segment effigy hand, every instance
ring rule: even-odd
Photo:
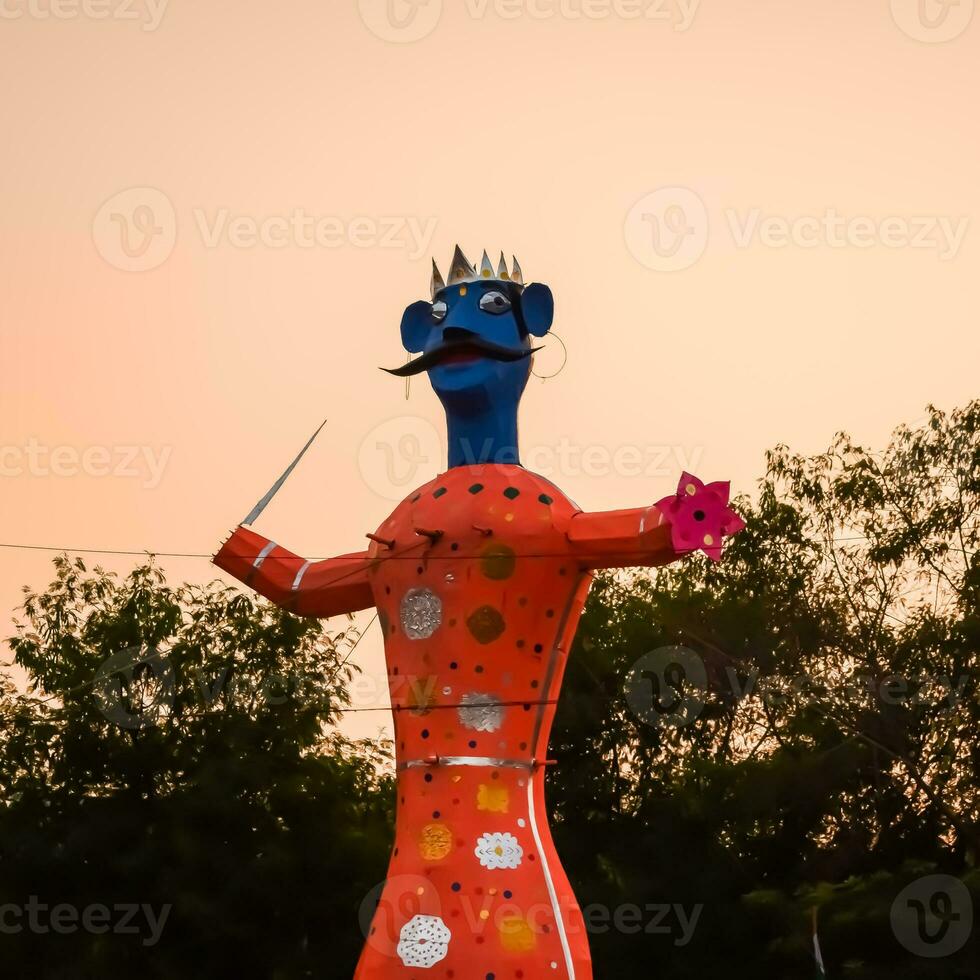
[[[723,539],[743,529],[746,523],[729,507],[730,483],[726,481],[706,484],[685,471],[681,476],[676,494],[664,498],[655,504],[670,525],[673,547],[680,554],[701,550],[714,561],[721,559]]]

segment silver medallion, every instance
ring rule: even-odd
[[[504,709],[498,698],[489,694],[472,692],[462,696],[460,706],[457,710],[460,721],[465,728],[482,732],[495,732],[503,725]]]
[[[410,589],[402,599],[400,607],[400,617],[403,630],[409,639],[424,639],[429,637],[440,627],[442,620],[442,603],[438,596],[428,589]]]

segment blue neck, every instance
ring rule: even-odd
[[[503,402],[496,400],[493,404],[483,399],[476,400],[469,392],[462,405],[452,399],[443,398],[447,416],[448,438],[448,468],[468,465],[492,463],[504,463],[519,464],[517,413],[518,405],[516,400]]]

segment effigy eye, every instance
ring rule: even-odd
[[[505,312],[510,309],[511,305],[510,300],[502,293],[496,290],[485,293],[481,298],[479,306],[483,311],[495,314],[500,314]]]
[[[432,304],[432,315],[435,320],[440,321],[444,319],[447,314],[448,307],[444,301],[437,301]]]

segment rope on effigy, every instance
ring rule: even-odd
[[[145,556],[151,558],[179,558],[212,559],[213,554],[89,549],[73,549],[21,544],[0,543],[0,548],[56,552],[67,554],[100,554],[120,556]],[[376,556],[375,561],[408,560],[478,560],[485,556],[454,553],[450,555],[419,555],[406,553],[425,545],[425,541],[417,541],[395,554]],[[346,666],[361,640],[379,616],[375,613],[353,644],[345,657],[326,680],[332,680]],[[515,553],[515,558],[567,558],[580,559],[587,556],[571,555],[567,552],[541,552],[537,553]],[[45,704],[53,700],[83,691],[99,680],[99,675],[79,686],[56,694],[39,702]],[[337,713],[351,713],[382,710],[390,711],[407,710],[402,706],[388,705],[366,708],[349,708],[335,709]],[[130,670],[162,655],[157,650],[149,655],[117,668],[115,672]],[[360,573],[363,569],[356,567],[330,580],[332,586]],[[540,705],[556,703],[542,700],[522,701],[516,704]],[[868,540],[866,536],[836,538],[835,541]],[[617,583],[612,584],[625,593],[624,588]],[[444,705],[443,707],[465,707],[465,705]]]
[[[152,549],[132,550],[89,548],[75,548],[56,546],[0,542],[0,549],[37,551],[75,555],[103,555],[129,557],[169,558],[186,559],[202,559],[211,560],[215,554],[208,552],[166,552]],[[565,557],[565,553],[518,553],[514,557],[525,558],[550,558]],[[430,559],[477,559],[483,556],[454,553],[452,555],[426,556]],[[866,541],[870,540],[866,535],[833,538],[834,543],[856,541]],[[379,559],[390,560],[405,556],[378,556]],[[979,552],[965,552],[973,555]],[[313,560],[325,560],[322,558],[314,558]]]

